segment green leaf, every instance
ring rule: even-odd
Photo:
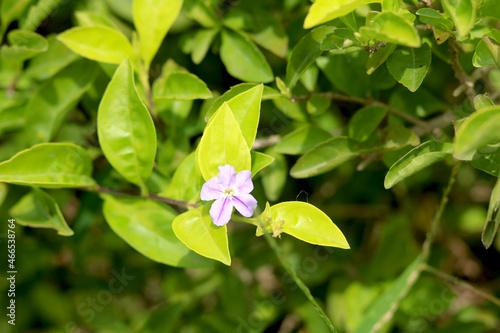
[[[390,124],[385,130],[385,138],[383,148],[387,150],[390,149],[398,149],[405,146],[409,145],[416,146],[420,143],[419,137],[411,130],[407,128],[401,124],[396,123],[394,124]]]
[[[127,58],[118,68],[107,87],[98,109],[97,125],[99,141],[104,154],[110,163],[124,178],[140,187],[144,192],[145,188],[144,183],[150,175],[153,167],[157,146],[155,129],[151,115],[139,96],[134,83],[134,73],[130,62]]]
[[[334,33],[335,29],[334,27],[327,26],[323,26],[313,30],[303,37],[297,44],[292,51],[290,58],[287,64],[286,73],[286,77],[288,82],[287,89],[292,89],[304,72],[322,53],[321,45],[324,39],[330,34]]]
[[[500,216],[499,212],[500,206],[500,178],[498,178],[495,186],[492,191],[489,204],[487,217],[482,234],[481,238],[483,245],[487,250],[492,244],[499,227],[500,223]]]
[[[258,20],[255,20],[254,29],[255,32],[251,35],[253,40],[262,47],[268,50],[277,56],[284,59],[288,51],[288,37],[281,22],[276,15],[269,11],[263,9],[257,12]]]
[[[270,201],[276,201],[281,195],[285,186],[288,175],[288,171],[286,159],[284,156],[275,152],[274,148],[269,148],[265,150],[266,154],[273,157],[274,161],[262,174],[262,182],[266,196]]]
[[[201,0],[186,0],[184,4],[183,10],[189,18],[193,19],[197,22],[202,26],[206,28],[211,28],[217,26],[219,23],[217,18],[213,7],[207,5]]]
[[[172,227],[173,221],[177,214],[174,210],[163,204],[146,199],[138,198],[118,198],[106,195],[104,198],[103,213],[106,220],[114,232],[140,253],[154,261],[177,267],[202,268],[211,267],[210,262],[199,256],[186,247],[175,235]]]
[[[247,37],[237,32],[227,29],[222,29],[222,42],[220,52],[221,59],[229,73],[234,77],[243,81],[258,82],[269,82],[273,80],[274,76],[271,68],[265,57],[253,42]]]
[[[39,54],[47,51],[48,47],[48,43],[44,37],[36,33],[26,30],[13,30],[8,33],[7,39],[9,40],[10,46],[2,46],[1,51],[2,57],[9,59],[14,59],[20,62],[31,58]]]
[[[181,43],[183,52],[187,53],[191,53],[191,58],[193,62],[198,65],[202,62],[206,55],[215,37],[218,33],[219,29],[215,28],[213,29],[201,29],[191,34],[187,34],[181,37]]]
[[[490,98],[485,94],[479,94],[475,96],[473,103],[476,110],[482,109],[488,107],[494,106],[494,104]]]
[[[3,0],[0,4],[1,5],[0,12],[1,10],[0,21],[0,37],[2,37],[7,28],[11,22],[21,17],[21,15],[25,12],[27,8],[32,2],[32,0]]]
[[[315,146],[333,137],[327,132],[321,129],[311,125],[306,125],[299,128],[281,138],[281,139],[274,147],[276,152],[279,153],[293,155],[299,155],[303,154]]]
[[[169,74],[156,80],[153,86],[153,95],[154,99],[169,99],[182,100],[205,99],[212,98],[213,96],[211,92],[203,81],[193,74],[179,71]]]
[[[332,20],[336,18],[341,17],[351,12],[355,9],[369,3],[380,2],[376,0],[339,0],[335,1],[327,0],[316,0],[312,5],[307,16],[306,16],[304,24],[304,29],[308,29],[320,24]]]
[[[368,26],[361,27],[359,32],[367,40],[373,39],[397,44],[405,46],[417,48],[421,46],[420,36],[416,30],[404,17],[392,12],[383,12],[378,14],[370,21]]]
[[[467,36],[471,30],[475,23],[476,15],[476,0],[442,0],[441,3],[445,11],[451,18],[454,23],[459,38],[463,38]]]
[[[399,82],[409,89],[410,91],[415,92],[421,84],[427,73],[431,62],[431,52],[430,48],[427,44],[423,44],[421,48],[411,48],[399,49],[393,52],[387,61],[387,66],[392,76]]]
[[[395,163],[391,167],[386,176],[384,182],[384,187],[388,189],[408,177],[431,165],[444,159],[452,153],[452,143],[445,143],[434,141],[428,141],[413,149],[402,157]]]
[[[19,185],[36,186],[48,188],[61,188],[92,187],[96,185],[94,181],[91,177],[92,169],[92,162],[87,152],[79,146],[69,143],[42,143],[20,152],[7,161],[0,163],[0,182],[4,182]]]
[[[492,106],[476,111],[465,120],[458,129],[455,136],[454,150],[453,155],[456,158],[460,160],[471,160],[476,150],[491,143],[496,143],[500,141],[500,132],[497,125],[500,121],[500,106]]]
[[[500,173],[500,151],[496,151],[496,152],[488,154],[475,154],[473,160],[472,158],[471,165],[475,168],[481,170],[497,178]]]
[[[385,62],[394,51],[398,45],[389,43],[390,44],[383,43],[380,47],[374,50],[369,56],[368,60],[366,64],[366,69],[367,69],[366,73],[370,75],[381,65]]]
[[[274,162],[274,157],[271,156],[257,151],[252,150],[251,153],[251,159],[252,163],[251,168],[252,177],[253,177],[260,171]]]
[[[32,145],[37,143],[50,141],[58,131],[68,112],[72,110],[85,93],[91,86],[98,74],[98,65],[83,59],[82,60],[71,64],[42,85],[36,92],[26,107],[26,124],[24,134],[28,144]]]
[[[331,103],[331,99],[325,96],[319,95],[312,95],[307,101],[307,103],[306,108],[308,113],[314,116],[317,116],[322,114],[330,107]]]
[[[10,214],[15,218],[17,223],[24,226],[39,228],[51,228],[56,230],[59,235],[66,236],[70,236],[74,234],[67,224],[61,212],[57,203],[50,195],[38,188],[34,187],[31,192],[22,197],[18,203],[10,210]]]
[[[362,151],[357,145],[355,141],[345,137],[334,137],[316,146],[301,156],[292,168],[290,172],[291,176],[295,178],[306,178],[318,175],[329,171],[349,160],[359,155]]]
[[[106,63],[116,64],[120,64],[124,61],[126,57],[133,57],[132,48],[127,38],[119,31],[110,27],[98,26],[92,27],[78,27],[72,28],[58,35],[58,39],[70,49],[77,54],[86,58]]]
[[[274,237],[280,236],[281,233],[286,233],[303,241],[313,244],[349,249],[350,247],[345,237],[341,231],[326,214],[316,207],[306,202],[294,201],[296,202],[283,202],[266,208],[262,215],[258,218],[262,221],[265,232],[272,232]],[[257,230],[257,235],[263,234],[260,226]]]
[[[251,170],[250,150],[240,129],[239,125],[227,103],[224,103],[212,118],[206,127],[197,149],[197,159],[199,167],[204,179],[208,180],[218,175],[218,167],[228,164],[232,165],[237,172],[244,170]]]
[[[25,75],[40,80],[45,80],[51,77],[64,68],[79,58],[75,53],[68,49],[65,45],[58,41],[54,35],[47,37],[48,45],[48,50],[32,58],[26,70]]]
[[[193,152],[186,157],[179,165],[176,170],[169,185],[160,195],[169,198],[186,201],[193,201],[199,199],[199,197],[203,181],[202,177],[196,163],[196,154]]]
[[[496,64],[495,60],[492,55],[492,54],[485,41],[486,36],[481,39],[477,45],[474,53],[473,56],[472,62],[475,67],[491,66],[495,66]]]
[[[487,47],[495,64],[496,64],[499,69],[500,67],[500,42],[499,44],[500,38],[500,32],[497,31],[496,36],[496,40],[491,38],[487,36],[483,36],[483,40]]]
[[[360,142],[363,142],[367,140],[379,125],[385,117],[387,113],[387,108],[380,106],[369,106],[361,109],[356,112],[350,120],[348,125],[348,129],[349,137]]]
[[[420,276],[420,266],[423,262],[422,256],[418,256],[404,271],[397,279],[392,282],[386,290],[377,299],[370,307],[368,311],[364,314],[364,319],[355,331],[357,333],[378,332],[385,327],[387,323],[391,320],[401,301],[404,299]]]
[[[139,36],[141,53],[147,69],[160,46],[167,33],[179,14],[184,0],[171,0],[167,1],[161,0],[133,0],[133,20]]]
[[[420,8],[416,13],[419,17],[419,19],[422,23],[430,25],[442,31],[451,31],[453,28],[453,23],[436,10],[431,8]]]
[[[27,13],[26,18],[22,23],[22,28],[28,30],[33,31],[37,29],[48,17],[62,5],[61,0],[40,0],[36,2],[38,3],[32,5]]]
[[[227,229],[225,225],[220,227],[217,226],[213,223],[209,214],[209,205],[205,205],[188,211],[176,217],[172,223],[173,230],[178,239],[184,243],[188,248],[205,257],[220,261],[226,265],[230,266],[231,262],[231,258],[228,245]]]

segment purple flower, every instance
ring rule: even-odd
[[[227,224],[231,217],[233,207],[245,217],[251,217],[257,205],[257,200],[249,193],[254,189],[251,177],[251,171],[245,170],[237,173],[232,165],[218,166],[219,171],[219,175],[210,179],[202,186],[201,193],[201,199],[205,201],[216,200],[212,205],[210,211],[210,215],[215,225],[220,226]]]

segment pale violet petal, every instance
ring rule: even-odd
[[[218,199],[223,195],[223,191],[218,181],[218,177],[215,177],[208,180],[208,181],[203,184],[200,195],[201,199],[202,200],[206,201],[211,200]]]
[[[233,204],[230,198],[225,197],[216,200],[212,205],[210,211],[210,215],[214,224],[218,226],[222,226],[228,223],[231,217],[233,209]]]
[[[218,167],[219,171],[218,179],[220,184],[225,188],[228,188],[233,186],[235,179],[236,175],[236,171],[232,165],[226,164],[226,165]]]
[[[251,172],[247,170],[243,170],[236,175],[235,179],[234,188],[236,189],[237,193],[250,193],[253,189],[254,188],[251,177]]]
[[[240,214],[246,217],[251,217],[253,213],[257,206],[257,201],[251,194],[241,193],[236,196],[232,197],[234,206]]]

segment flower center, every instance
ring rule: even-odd
[[[232,197],[234,196],[234,192],[233,188],[228,188],[224,189],[223,193],[224,197]]]

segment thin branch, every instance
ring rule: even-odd
[[[456,78],[458,79],[461,84],[462,85],[455,90],[454,95],[458,96],[457,95],[464,91],[469,101],[473,104],[474,100],[476,94],[474,88],[474,80],[470,76],[466,74],[460,63],[459,56],[459,47],[454,38],[450,38],[449,41],[450,58],[452,67],[455,73]]]
[[[439,270],[426,264],[422,264],[422,269],[443,279],[451,282],[451,283],[459,285],[468,290],[476,294],[498,306],[500,306],[500,299],[499,299],[492,295],[466,282],[456,277]]]
[[[425,241],[422,248],[422,254],[424,261],[427,261],[430,253],[430,249],[433,242],[436,236],[439,225],[445,208],[448,202],[449,198],[449,194],[454,183],[456,179],[456,175],[460,167],[460,161],[453,166],[451,173],[447,186],[444,191],[441,200],[438,210],[435,215]]]
[[[198,207],[199,205],[195,203],[179,200],[168,198],[155,194],[148,194],[144,196],[138,193],[134,193],[122,191],[102,186],[99,186],[94,188],[87,188],[86,190],[94,192],[112,194],[118,196],[130,197],[137,198],[147,198],[151,199],[155,201],[161,202],[180,207]]]
[[[275,134],[267,137],[256,139],[252,147],[255,150],[264,148],[277,144],[281,140],[281,136],[277,134]]]

